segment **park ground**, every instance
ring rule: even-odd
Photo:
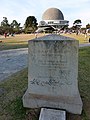
[[[0,50],[15,49],[20,48],[24,48],[28,47],[28,40],[30,40],[36,38],[35,34],[21,34],[17,35],[13,36],[15,37],[10,36],[6,38],[3,37],[5,36],[0,36],[0,42],[1,40],[0,45]],[[84,34],[77,35],[75,34],[60,34],[68,37],[76,38],[75,39],[79,40],[79,43],[86,43],[84,44],[88,43],[88,41],[89,35],[86,39]],[[46,35],[48,34],[40,34],[40,32],[37,36],[38,37],[40,37]]]
[[[0,42],[1,40],[0,45],[0,50],[6,50],[11,49],[24,48],[28,47],[28,41],[32,39],[35,39],[36,38],[35,34],[17,34],[19,35],[15,35],[14,37],[11,36],[4,38],[4,36],[0,36]],[[44,36],[44,34],[38,34],[38,37]]]
[[[9,77],[4,81],[0,82],[0,120],[38,120],[38,116],[40,111],[39,109],[29,109],[23,108],[22,101],[22,97],[24,94],[27,88],[27,83],[28,79],[27,75],[28,73],[27,68],[24,69],[14,74]],[[84,48],[79,48],[79,64],[78,77],[80,94],[83,102],[83,110],[81,115],[76,115],[68,113],[67,114],[67,120],[90,120],[90,47],[82,47]],[[23,35],[16,35],[15,37],[11,37],[3,38],[5,37],[0,38],[2,41],[0,44],[0,50],[2,50],[14,48],[28,47],[28,40],[35,38],[35,35],[31,34],[33,35],[28,34],[28,35],[21,34]],[[87,39],[82,35],[78,36],[75,37],[75,38],[80,40],[80,43],[88,43]],[[72,34],[71,37],[75,36],[76,35]],[[43,36],[43,34],[40,34],[40,36]]]

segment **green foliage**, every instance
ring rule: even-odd
[[[31,16],[27,17],[27,18],[24,25],[25,27],[25,28],[24,30],[21,26],[20,28],[20,23],[19,23],[15,20],[14,19],[10,25],[7,18],[8,17],[3,17],[3,21],[1,23],[0,30],[0,34],[9,33],[23,33],[21,32],[29,33],[34,33],[36,31],[37,27],[37,21],[35,17],[34,16]]]
[[[74,21],[73,25],[73,29],[76,30],[76,35],[78,35],[78,33],[81,27],[81,23],[82,23],[80,19],[78,19]]]
[[[81,23],[82,23],[80,19],[78,19],[74,21],[73,26],[75,29],[79,29],[81,27]]]
[[[83,107],[82,116],[82,120],[90,120],[90,47],[83,47],[85,48],[80,48],[79,51],[79,68],[78,73],[79,73],[78,77],[79,81],[79,88],[80,92],[83,102]]]
[[[87,24],[86,27],[88,29],[90,29],[90,24]]]
[[[22,97],[27,87],[27,68],[23,70],[17,73],[16,73],[10,77],[9,77],[7,81],[1,83],[0,81],[0,88],[3,89],[4,92],[0,93],[0,120],[6,120],[4,119],[11,120],[25,120],[26,114],[26,110],[23,106],[22,101]]]
[[[10,25],[7,18],[8,17],[3,17],[3,21],[1,23],[0,29],[0,33],[3,34],[6,32],[7,33],[20,33],[20,23],[19,23],[15,20],[14,19]]]
[[[11,119],[16,120],[20,120],[25,119],[25,117],[26,111],[24,107],[23,109],[22,98],[21,97],[17,97],[17,98],[9,103],[7,109],[6,107],[6,111],[10,114],[12,114],[10,115],[15,117]]]
[[[25,33],[31,33],[35,32],[35,31],[37,28],[37,21],[35,17],[34,16],[31,16],[27,17],[27,18],[25,22]]]
[[[3,17],[3,22],[2,20],[1,25],[2,27],[6,27],[10,26],[8,22],[7,17]]]
[[[78,20],[75,20],[73,24],[81,24],[82,23],[80,19],[76,19]]]
[[[20,31],[20,23],[19,23],[15,20],[14,19],[10,25],[11,29],[11,33],[19,33]]]
[[[1,27],[2,33],[9,32],[10,28],[10,23],[9,25],[7,17],[3,17],[3,21],[1,23]]]

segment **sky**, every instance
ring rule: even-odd
[[[62,11],[65,20],[69,20],[69,24],[70,28],[72,26],[74,21],[77,19],[81,19],[82,23],[82,27],[85,27],[86,25],[86,24],[90,23],[90,0],[1,0],[0,3],[0,24],[3,19],[3,17],[7,17],[7,18],[10,24],[13,20],[17,20],[17,22],[21,23],[21,26],[23,26],[25,22],[27,17],[30,16],[35,16],[35,18],[37,19],[37,23],[38,22],[42,20],[42,14],[49,8],[53,8],[51,7],[57,8]]]

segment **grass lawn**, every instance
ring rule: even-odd
[[[0,120],[38,120],[39,109],[29,109],[23,108],[22,101],[22,97],[27,88],[27,80],[28,82],[27,73],[27,68],[19,72],[14,74],[5,81],[4,82],[0,82]],[[67,116],[67,120],[90,120],[90,47],[79,48],[79,76],[78,74],[79,86],[80,94],[82,98],[83,102],[83,110],[81,115],[75,115],[68,113]]]
[[[21,35],[16,35],[13,37],[9,36],[11,37],[4,38],[4,36],[0,36],[0,41],[3,41],[1,42],[0,43],[0,50],[4,50],[11,49],[23,48],[28,47],[28,40],[34,39],[35,37],[35,35],[33,34],[19,34]],[[38,34],[38,37],[40,37],[44,35],[45,34]]]
[[[88,35],[86,39],[84,34],[81,34],[77,35],[73,33],[71,34],[62,34],[62,35],[73,38],[79,40],[79,43],[88,43],[88,39],[89,37]]]
[[[23,48],[28,47],[28,40],[30,40],[36,37],[35,36],[34,34],[19,34],[21,35],[16,35],[13,37],[9,36],[11,37],[4,38],[4,36],[0,36],[0,41],[3,41],[1,42],[0,43],[0,50],[15,49],[19,48]],[[84,35],[80,35],[70,34],[61,34],[63,35],[74,38],[78,40],[79,40],[80,43],[87,43],[88,41],[86,39]],[[45,34],[38,34],[38,37],[40,37],[44,35]]]

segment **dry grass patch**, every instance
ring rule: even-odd
[[[18,34],[20,35],[15,35],[15,37],[10,37],[12,36],[5,38],[3,37],[5,36],[1,37],[0,36],[0,41],[3,41],[1,42],[0,43],[0,50],[15,49],[19,48],[23,48],[28,47],[28,40],[34,39],[35,38],[35,34]],[[78,40],[79,40],[80,43],[88,43],[88,42],[84,35],[80,34],[81,35],[69,34],[61,34],[68,37],[74,38]],[[39,33],[38,36],[39,37],[46,35],[48,34]]]
[[[73,33],[71,34],[62,34],[62,35],[73,38],[79,40],[79,43],[88,43],[88,41],[89,35],[86,39],[84,34],[81,34],[77,35]]]
[[[4,38],[4,36],[0,38],[0,40],[3,42],[0,42],[0,50],[14,49],[20,48],[24,48],[28,47],[28,40],[34,39],[35,38],[35,34],[18,34],[20,35],[16,35],[13,37],[9,36],[11,37]],[[46,34],[38,34],[38,37],[44,36]]]

